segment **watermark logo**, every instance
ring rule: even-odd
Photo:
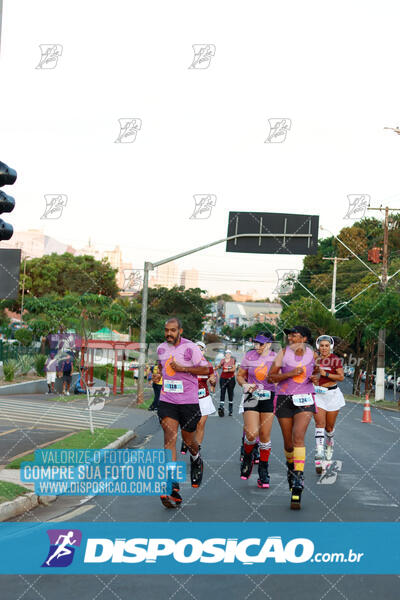
[[[349,204],[347,212],[343,219],[350,219],[357,220],[365,217],[367,209],[370,204],[370,195],[366,194],[351,194],[347,196]]]
[[[276,287],[273,292],[274,293],[279,295],[279,296],[291,294],[293,292],[294,286],[296,282],[300,272],[299,270],[293,270],[277,269],[276,271],[278,279]]]
[[[44,567],[67,567],[72,563],[74,556],[75,548],[80,546],[82,538],[82,534],[80,530],[75,529],[71,530],[59,529],[46,530],[50,541],[50,548],[46,559],[41,566]]]
[[[116,140],[115,139],[115,143],[133,143],[136,139],[138,131],[142,128],[142,120],[139,118],[122,118],[118,120],[120,128],[120,131]]]
[[[194,194],[193,197],[195,204],[193,212],[189,219],[208,219],[211,215],[212,210],[214,206],[216,206],[217,199],[216,195],[212,194]]]
[[[272,118],[268,119],[270,131],[265,143],[281,143],[285,141],[288,132],[291,128],[291,119],[285,118]]]
[[[66,207],[68,198],[66,194],[45,194],[44,196],[46,205],[45,210],[40,219],[54,220],[59,219],[61,216],[64,208]]]
[[[43,44],[39,46],[41,53],[41,57],[39,63],[36,67],[36,69],[53,69],[57,66],[59,57],[62,56],[63,46],[58,44]]]
[[[136,270],[128,269],[124,269],[124,277],[123,292],[135,292],[139,290],[141,286],[142,282],[142,277],[140,272]]]
[[[192,46],[194,54],[193,60],[188,69],[205,69],[209,68],[212,58],[215,54],[216,50],[216,46],[213,44],[194,44]]]
[[[106,398],[108,398],[110,394],[110,387],[88,387],[89,396],[88,403],[89,410],[99,411],[103,409],[105,404]]]

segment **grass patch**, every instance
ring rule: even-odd
[[[38,376],[34,374],[24,375],[17,375],[14,379],[13,381],[5,381],[3,377],[0,381],[0,387],[8,385],[13,385],[15,384],[27,382],[40,380],[44,380],[43,376]]]
[[[93,436],[90,432],[90,430],[84,430],[70,436],[58,442],[56,442],[46,447],[45,449],[99,449],[103,448],[127,432],[127,429],[95,429]],[[32,453],[16,459],[7,465],[6,468],[11,469],[19,469],[22,462],[34,460],[34,453]]]
[[[26,493],[30,492],[32,491],[19,485],[13,483],[0,481],[0,503],[8,502]]]
[[[393,401],[393,402],[385,400],[380,401],[376,402],[374,398],[370,398],[370,403],[371,407],[380,408],[388,408],[399,411],[398,403]],[[347,401],[358,404],[364,405],[365,401],[365,396],[356,396],[349,394],[345,394],[344,396]]]
[[[138,405],[136,405],[136,407],[144,410],[147,410],[152,403],[154,399],[154,394],[150,394],[152,395],[145,395],[144,399],[142,404]]]

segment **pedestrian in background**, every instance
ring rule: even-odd
[[[154,377],[161,373],[157,364],[151,368],[153,384],[152,385],[154,394],[153,403],[149,406],[148,411],[156,411],[158,410],[160,394],[161,393],[163,381],[161,376],[160,380],[156,384],[154,381]]]
[[[45,363],[44,368],[46,374],[46,378],[48,387],[46,394],[55,393],[55,384],[57,368],[57,361],[56,356],[54,351],[51,351],[50,354]]]
[[[229,408],[229,416],[232,416],[233,408],[233,401],[234,389],[236,381],[235,379],[236,359],[231,354],[231,350],[226,350],[224,359],[222,359],[217,369],[221,369],[220,384],[220,405],[218,409],[218,415],[223,418],[224,414],[224,404],[226,392],[228,392]]]

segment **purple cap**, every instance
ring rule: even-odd
[[[268,337],[260,333],[253,339],[253,342],[258,342],[261,344],[270,343],[273,341],[271,337]]]

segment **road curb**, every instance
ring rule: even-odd
[[[371,408],[382,410],[399,413],[400,412],[399,409],[381,406],[377,406],[374,404],[369,406],[371,406]],[[364,401],[362,400],[359,401],[351,399],[345,398],[346,403],[347,402],[350,402],[356,404],[358,404],[362,406],[364,405]]]
[[[10,501],[0,504],[0,522],[5,521],[18,516],[37,507],[39,504],[47,506],[50,503],[55,501],[59,496],[39,496],[33,492],[29,492],[18,497]],[[106,446],[104,449],[118,449],[137,436],[133,430],[130,430]]]

